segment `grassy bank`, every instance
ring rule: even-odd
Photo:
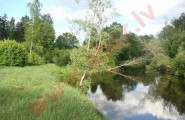
[[[99,113],[93,106],[91,102],[89,101],[85,95],[81,95],[78,91],[70,87],[65,84],[61,83],[63,94],[54,94],[57,96],[54,100],[47,96],[43,96],[46,94],[53,95],[51,88],[60,89],[57,87],[58,77],[58,70],[62,69],[52,64],[48,64],[50,65],[34,66],[21,68],[17,67],[0,68],[0,119],[5,120],[32,120],[36,119],[43,120],[99,120],[104,119]],[[40,98],[44,99],[45,106],[41,109],[40,114],[35,114],[39,112],[34,112],[30,110],[30,105],[32,108],[36,108],[34,102],[42,100]]]

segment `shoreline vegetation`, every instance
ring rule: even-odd
[[[82,94],[77,90],[61,82],[62,89],[64,92],[63,96],[57,95],[57,100],[53,101],[46,96],[45,101],[47,105],[47,109],[46,110],[40,107],[40,115],[37,115],[29,110],[29,106],[34,105],[34,101],[40,99],[43,94],[47,93],[53,95],[49,88],[54,88],[58,89],[57,84],[59,81],[58,71],[62,69],[54,64],[49,64],[45,65],[36,66],[16,67],[8,67],[0,68],[0,105],[1,103],[0,112],[0,118],[3,120],[10,120],[21,119],[26,120],[37,119],[42,120],[51,119],[56,120],[60,119],[71,120],[104,120],[105,118],[93,105],[86,96]]]
[[[107,71],[129,79],[134,80],[132,76],[123,75],[120,71],[123,71],[122,67],[138,67],[143,66],[149,72],[158,71],[162,73],[168,72],[174,75],[185,77],[185,13],[183,13],[177,18],[172,19],[170,23],[165,25],[157,35],[141,35],[137,34],[140,30],[138,27],[137,33],[131,32],[126,33],[128,25],[124,25],[115,21],[108,23],[121,15],[117,13],[111,0],[87,0],[87,11],[82,18],[67,19],[72,29],[70,32],[66,32],[56,36],[54,26],[53,16],[48,13],[43,15],[42,11],[42,3],[38,0],[34,0],[27,5],[31,15],[25,15],[18,21],[13,18],[9,19],[7,15],[0,16],[0,102],[0,117],[4,120],[23,119],[30,119],[79,120],[101,120],[105,118],[93,105],[84,94],[89,88],[92,82],[92,76]],[[148,5],[148,13],[143,11],[140,12],[142,16],[153,20],[155,13],[152,9],[152,5]],[[134,13],[136,20],[141,23],[138,19],[135,12]],[[75,0],[79,5],[81,0]]]

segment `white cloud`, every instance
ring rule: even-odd
[[[180,13],[185,11],[185,9],[181,3],[183,3],[183,0],[132,0],[114,0],[114,6],[117,10],[117,11],[123,16],[120,18],[124,20],[124,22],[120,22],[123,24],[128,23],[129,27],[131,26],[131,28],[127,28],[132,32],[136,32],[136,28],[140,28],[141,32],[137,33],[140,34],[155,34],[160,31],[163,25],[164,25],[165,18],[166,16],[169,20],[174,16],[180,15]],[[46,0],[42,0],[40,1],[44,4],[43,5],[42,13],[50,13],[54,21],[54,26],[56,30],[56,35],[62,34],[61,33],[61,31],[68,31],[70,26],[66,19],[66,18],[70,19],[79,18],[83,18],[85,14],[87,11],[85,4],[86,5],[82,0],[83,5],[78,5],[74,3],[76,2],[55,0],[52,1]],[[147,8],[149,4],[153,7],[152,8],[155,18],[154,20],[151,20],[139,14],[142,10],[143,11],[147,13],[149,12]],[[146,26],[145,28],[142,28],[138,22],[136,20],[131,13],[133,12],[134,10],[142,19]],[[30,0],[25,0],[28,1],[32,1]]]
[[[162,27],[164,27],[164,23],[160,24],[151,25],[153,24],[147,24],[146,27],[141,29],[141,33],[137,33],[141,35],[146,34],[152,34],[150,33],[156,34],[161,31]]]
[[[61,21],[67,19],[65,18],[72,19],[82,17],[83,17],[83,16],[85,12],[85,10],[73,11],[72,8],[65,6],[60,6],[54,5],[50,6],[48,5],[44,5],[44,7],[42,11],[42,13],[47,13],[51,14],[51,15],[53,18],[55,22],[59,23]]]
[[[136,32],[135,31],[136,28],[140,27],[140,25],[131,13],[134,11],[138,14],[146,25],[146,27],[144,28],[141,29],[143,30],[139,33],[142,34],[154,34],[160,31],[163,25],[164,25],[165,17],[169,19],[170,20],[174,17],[181,15],[179,14],[185,11],[185,9],[183,5],[182,6],[183,0],[118,0],[115,2],[115,6],[120,14],[125,18],[128,23],[128,25],[133,23],[133,21],[139,25],[134,28],[132,28],[132,32]],[[141,11],[143,11],[147,13],[149,13],[147,6],[150,5],[151,5],[154,15],[155,19],[153,20],[151,20],[140,14]],[[162,19],[164,20],[159,20],[159,18]],[[130,22],[131,20],[132,22]],[[153,24],[154,23],[156,24]]]
[[[138,14],[141,10],[142,11],[148,12],[147,6],[150,4],[152,7],[152,9],[154,13],[155,17],[163,16],[166,12],[173,8],[177,6],[177,4],[183,1],[184,0],[161,0],[163,1],[159,0],[117,0],[115,3],[115,7],[117,8],[118,12],[122,15],[127,19],[134,19],[131,13],[133,11],[137,12]]]
[[[52,17],[54,22],[54,26],[56,31],[56,36],[60,35],[65,32],[69,32],[70,31],[69,28],[70,24],[68,23],[67,19],[70,19],[83,18],[85,14],[86,10],[85,9],[77,10],[79,11],[74,11],[73,8],[67,6],[57,5],[49,5],[45,4],[43,7],[42,11],[40,12],[45,13],[49,13]]]
[[[56,32],[56,37],[60,35],[61,35],[66,32],[70,32],[71,31],[67,28],[60,27],[62,28],[55,28]]]

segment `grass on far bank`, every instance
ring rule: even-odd
[[[59,81],[58,72],[61,68],[53,64],[47,64],[49,65],[35,66],[30,66],[22,68],[18,67],[10,67],[0,68],[0,120],[33,120],[37,119],[42,120],[100,120],[105,119],[93,106],[93,105],[88,99],[85,95],[81,95],[81,93],[75,89],[70,87],[62,82],[61,85],[64,92],[63,96],[57,95],[57,100],[53,101],[47,97],[43,98],[46,101],[47,109],[41,109],[41,113],[40,116],[35,115],[34,113],[29,110],[29,106],[34,106],[34,101],[39,100],[40,97],[46,93],[52,95],[50,89],[53,87],[57,89],[57,82]]]

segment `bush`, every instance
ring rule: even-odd
[[[80,48],[74,49],[73,49],[70,54],[70,57],[71,61],[69,65],[68,64],[65,70],[67,71],[61,71],[61,76],[62,82],[64,82],[68,84],[77,88],[84,93],[85,91],[86,93],[88,89],[91,81],[91,75],[96,73],[99,72],[103,72],[107,70],[107,69],[112,67],[110,66],[115,64],[114,60],[110,59],[107,54],[101,51],[99,51],[97,55],[95,55],[96,51],[94,49],[90,49],[87,53],[87,48],[83,47]],[[86,71],[86,75],[83,82],[83,86],[79,87],[81,79],[84,73],[84,71]]]
[[[31,56],[29,53],[28,57],[28,60],[29,64],[39,64],[40,65],[45,63],[44,58],[37,54],[38,53],[32,52]]]
[[[183,52],[179,52],[176,56],[174,63],[175,63],[176,73],[178,76],[185,76],[185,51],[181,51]]]
[[[155,56],[151,59],[151,63],[147,66],[147,70],[151,71],[152,70],[159,70],[160,72],[164,72],[169,68],[171,67],[170,62],[170,58],[164,54],[160,53],[157,53],[159,54],[155,54],[157,55]]]
[[[70,50],[62,49],[64,50],[55,49],[54,52],[54,56],[52,60],[55,64],[59,66],[63,66],[67,65],[70,61]]]
[[[24,66],[27,62],[27,55],[26,50],[23,46],[22,44],[18,43],[15,41],[9,40],[7,40],[3,42],[0,42],[0,65],[3,66]]]
[[[70,58],[72,62],[71,61],[71,65],[83,71],[85,69],[87,70],[89,74],[93,74],[99,72],[103,72],[107,70],[109,68],[111,68],[111,66],[115,65],[115,60],[108,56],[109,55],[102,51],[100,51],[96,54],[98,55],[95,55],[96,51],[95,49],[90,49],[87,53],[87,49],[84,47],[80,47],[82,48],[74,49],[73,49],[70,55]]]

